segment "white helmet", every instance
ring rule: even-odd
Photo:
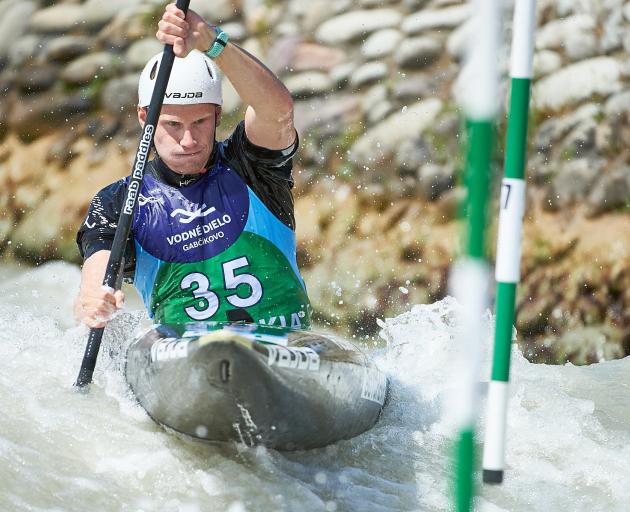
[[[221,79],[217,68],[211,59],[199,51],[193,50],[184,58],[175,57],[163,103],[181,105],[207,103],[222,105]],[[161,52],[150,59],[141,73],[138,87],[139,107],[149,106],[163,53]]]

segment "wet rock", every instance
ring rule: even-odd
[[[395,157],[395,162],[399,172],[409,174],[416,174],[421,167],[431,161],[433,157],[431,148],[425,138],[415,138],[402,141],[396,150]]]
[[[464,59],[467,50],[469,46],[469,42],[474,35],[475,26],[472,20],[468,20],[452,32],[447,39],[447,49],[449,54],[456,60],[460,61]]]
[[[155,9],[148,5],[140,5],[131,12],[127,11],[122,12],[114,18],[104,28],[100,30],[97,36],[97,41],[100,47],[106,50],[118,53],[127,48],[131,42],[144,38],[153,38],[155,34],[155,26],[150,26],[146,21],[155,15]],[[157,18],[155,22],[157,25]]]
[[[567,135],[562,144],[560,154],[568,155],[572,158],[583,158],[593,151],[595,147],[596,137],[596,132],[598,125],[594,119],[588,119],[581,122]]]
[[[442,101],[433,98],[422,101],[391,115],[377,126],[367,131],[352,147],[349,153],[351,161],[363,166],[371,166],[381,162],[394,153],[397,147],[405,140],[417,137],[435,120],[442,108]]]
[[[404,68],[423,68],[429,66],[439,58],[442,52],[442,44],[434,39],[429,37],[419,37],[404,40],[395,52],[395,59],[398,65]]]
[[[21,66],[30,61],[34,61],[41,54],[43,46],[43,40],[38,36],[30,34],[18,39],[8,50],[8,60],[11,65],[15,67]]]
[[[32,1],[11,2],[4,10],[0,19],[0,62],[4,61],[8,56],[9,50],[14,43],[24,34],[28,26],[30,16],[36,9],[36,3]]]
[[[334,82],[337,87],[342,87],[348,83],[352,74],[357,68],[357,64],[354,62],[349,62],[347,63],[341,64],[333,68],[329,73],[329,75]]]
[[[604,108],[604,111],[607,117],[616,117],[620,116],[625,115],[630,111],[630,91],[625,91],[618,94],[611,96],[607,101]]]
[[[336,95],[328,99],[317,98],[306,101],[295,102],[295,123],[299,133],[304,134],[313,127],[324,125],[346,126],[352,122],[355,122],[361,118],[360,98],[356,95]]]
[[[549,50],[541,50],[535,53],[533,67],[534,65],[534,76],[537,78],[544,76],[559,70],[562,66],[562,57],[557,52]]]
[[[63,168],[76,156],[72,153],[71,148],[80,135],[78,130],[66,130],[51,144],[46,156],[46,164],[56,163]]]
[[[0,101],[0,142],[4,140],[8,133],[9,104],[8,102],[4,101]],[[2,152],[0,152],[0,164],[2,161]]]
[[[389,114],[393,111],[394,107],[392,103],[387,100],[383,100],[374,105],[374,106],[367,114],[367,119],[370,125],[374,125],[382,120]]]
[[[356,69],[352,74],[350,78],[350,84],[354,87],[359,87],[376,82],[387,76],[388,72],[387,65],[383,62],[368,62]]]
[[[290,35],[292,36],[278,37],[267,52],[265,63],[268,68],[278,75],[282,75],[292,68],[291,63],[294,57],[297,47],[301,40],[300,36]]]
[[[623,143],[623,134],[626,130],[620,130],[615,126],[619,121],[611,123],[605,122],[597,124],[595,130],[595,142],[594,151],[598,154],[611,154],[611,152],[616,151]]]
[[[397,2],[397,0],[359,0],[359,5],[362,7],[377,7],[389,4],[392,4]]]
[[[44,56],[47,61],[63,62],[64,63],[72,60],[85,54],[94,47],[94,40],[86,36],[62,36],[53,39],[47,42],[44,51]]]
[[[239,42],[245,40],[248,36],[248,32],[245,26],[241,23],[237,21],[226,23],[221,25],[221,28],[229,34],[231,41]]]
[[[295,0],[291,5],[295,13],[301,20],[301,25],[306,33],[311,33],[320,25],[331,17],[332,13],[336,12],[334,7],[337,2],[333,0],[312,0],[308,2],[304,2],[303,0]],[[299,5],[299,7],[293,7]]]
[[[387,89],[383,84],[378,84],[369,89],[362,98],[361,105],[364,114],[367,114],[371,110],[379,103],[384,102],[387,98]]]
[[[395,84],[392,89],[392,97],[401,101],[411,100],[412,101],[418,101],[422,98],[429,96],[431,94],[430,77],[423,73],[417,73],[419,74],[407,75]]]
[[[422,196],[429,201],[434,201],[447,191],[453,188],[455,184],[455,171],[453,165],[439,165],[431,163],[426,163],[419,168],[418,175],[419,185]]]
[[[87,84],[98,78],[107,78],[113,75],[118,67],[118,63],[114,55],[108,52],[97,52],[88,54],[73,61],[66,66],[61,73],[61,77],[65,82],[75,85],[82,85]]]
[[[285,81],[285,85],[294,97],[299,98],[304,98],[326,93],[331,91],[334,85],[333,81],[328,74],[314,71],[312,72],[306,72],[290,76]]]
[[[118,15],[128,15],[134,13],[136,7],[141,4],[141,0],[86,0],[83,4],[83,18],[82,22],[87,30],[96,30],[101,28]]]
[[[374,33],[368,37],[361,47],[361,54],[368,59],[375,59],[384,57],[392,53],[404,37],[402,33],[395,29],[384,29]]]
[[[14,212],[0,201],[0,244],[5,248],[5,243],[10,237],[11,232],[13,231],[15,220]],[[0,248],[0,253],[2,250]]]
[[[265,53],[266,53],[261,40],[256,37],[251,37],[244,42],[242,46],[244,49],[253,55],[258,59],[265,60]]]
[[[226,78],[224,78],[223,83],[223,102],[222,111],[224,115],[232,113],[238,110],[242,106],[242,101],[240,97],[229,80]]]
[[[611,170],[601,176],[600,180],[596,183],[588,197],[587,203],[590,215],[594,216],[608,211],[612,211],[630,205],[630,168],[624,167]]]
[[[245,0],[245,4],[242,13],[245,25],[250,33],[261,35],[270,31],[271,29],[279,24],[283,13],[283,6],[262,0]]]
[[[622,67],[619,61],[611,57],[596,57],[568,66],[538,81],[533,90],[533,98],[537,108],[557,110],[588,98],[594,95],[606,96],[621,91],[623,87],[621,80],[622,76]]]
[[[211,3],[206,0],[191,0],[189,7],[197,12],[205,19],[209,22],[220,22],[220,23],[234,19],[240,12],[240,7],[241,2],[237,2],[232,0],[213,0]]]
[[[460,25],[469,18],[471,10],[470,5],[458,5],[441,9],[429,9],[420,11],[409,16],[402,21],[402,30],[409,35],[415,35],[427,30],[452,29]]]
[[[625,357],[622,340],[625,332],[613,326],[594,321],[586,322],[587,326],[573,327],[568,329],[558,337],[554,337],[553,344],[558,358],[557,363],[562,363],[569,360],[576,365],[587,365]],[[596,317],[602,315],[591,302],[583,300],[576,305],[585,317]],[[588,311],[596,309],[592,314]]]
[[[60,65],[50,64],[45,64],[41,65],[32,65],[24,68],[19,71],[15,82],[21,91],[26,94],[45,90],[51,87],[56,81],[59,75],[60,69]]]
[[[608,53],[621,49],[623,41],[623,37],[627,30],[623,22],[623,14],[620,8],[613,8],[609,13],[602,25],[602,33],[599,40],[598,50]]]
[[[64,188],[50,195],[36,208],[26,214],[11,235],[14,249],[19,257],[32,261],[65,258],[71,261],[76,260],[78,253],[76,245],[72,243],[77,226],[83,221],[84,207],[81,203],[88,204],[90,191],[84,184],[69,182]]]
[[[163,45],[153,38],[149,38],[139,40],[131,44],[125,54],[124,59],[125,66],[127,70],[132,71],[142,70],[147,62],[156,54],[161,52],[163,49]]]
[[[548,319],[555,305],[554,302],[555,297],[551,296],[539,295],[523,302],[519,305],[516,317],[516,325],[517,331],[529,336],[544,333],[546,327],[548,323]]]
[[[538,30],[536,37],[536,48],[543,49],[564,50],[571,61],[581,60],[595,55],[598,50],[598,42],[595,35],[596,21],[594,17],[588,14],[579,14],[562,19],[551,21]]]
[[[402,16],[399,12],[393,9],[376,9],[374,10],[355,11],[337,16],[324,22],[316,31],[316,39],[321,42],[327,44],[336,45],[348,42],[369,34],[377,30],[396,27],[400,23]]]
[[[461,206],[466,199],[467,193],[463,186],[455,186],[449,188],[442,193],[436,202],[438,217],[439,220],[446,223],[458,219],[460,215]]]
[[[273,32],[274,36],[279,37],[298,36],[302,34],[301,27],[296,23],[289,21],[281,22],[273,26]]]
[[[545,206],[547,209],[554,210],[571,206],[577,202],[582,201],[587,197],[596,181],[600,176],[604,165],[604,161],[600,159],[588,159],[584,158],[566,162],[561,166],[554,177],[546,198]]]
[[[428,0],[403,0],[402,5],[411,11],[417,10],[423,7],[425,7],[428,2]]]
[[[30,20],[30,26],[31,30],[41,33],[61,33],[68,32],[79,27],[83,24],[84,16],[84,8],[80,5],[67,3],[55,5],[41,9],[34,13]]]
[[[75,115],[89,111],[92,105],[91,100],[83,95],[77,94],[68,96],[57,93],[45,93],[26,97],[18,103],[14,104],[9,116],[9,124],[11,128],[17,135],[26,140],[31,140],[56,129],[62,128],[69,118]]]
[[[534,135],[534,147],[539,151],[550,151],[556,144],[576,127],[582,123],[587,123],[593,120],[601,114],[601,106],[594,103],[590,103],[582,106],[576,110],[561,117],[553,117],[542,123],[537,131]]]
[[[317,70],[328,71],[346,61],[346,53],[340,49],[309,43],[301,43],[296,47],[291,64],[295,71],[306,71]]]
[[[131,73],[122,77],[109,80],[104,86],[100,95],[100,104],[105,111],[110,113],[119,115],[124,112],[135,112],[138,101],[137,90],[138,92],[139,73]]]

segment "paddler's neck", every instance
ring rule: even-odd
[[[205,164],[203,172],[192,174],[181,174],[176,172],[169,168],[167,164],[156,154],[156,155],[152,162],[151,173],[158,179],[169,185],[177,188],[187,186],[195,183],[204,176],[207,172],[214,164],[218,154],[216,141],[207,163]]]

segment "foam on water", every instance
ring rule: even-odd
[[[71,388],[83,353],[87,330],[73,325],[71,309],[80,278],[76,267],[58,262],[25,272],[4,273],[0,290],[0,510],[232,511],[438,511],[450,509],[450,448],[454,435],[448,421],[448,406],[443,405],[453,380],[457,328],[457,304],[450,298],[429,306],[415,306],[411,311],[381,324],[387,347],[375,350],[376,361],[391,375],[391,398],[380,421],[369,433],[320,450],[290,453],[232,445],[214,446],[182,439],[158,428],[134,402],[121,374],[122,354],[144,316],[137,310],[119,316],[105,339],[93,385],[86,396]],[[532,365],[514,350],[510,407],[506,481],[504,486],[480,489],[477,510],[496,511],[568,510],[575,511],[620,511],[628,509],[630,462],[630,364],[627,359],[585,367]]]

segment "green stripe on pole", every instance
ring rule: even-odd
[[[474,121],[468,120],[467,124],[469,149],[468,153],[467,172],[466,182],[468,191],[467,208],[468,221],[467,242],[467,254],[473,258],[483,259],[486,253],[485,248],[485,231],[487,218],[486,209],[486,204],[488,196],[489,180],[489,173],[492,151],[493,124],[490,120],[484,121]]]
[[[474,437],[473,428],[460,432],[460,438],[456,448],[456,459],[458,462],[456,470],[455,493],[455,498],[456,512],[467,512],[471,510],[474,492],[472,475],[474,471],[474,460],[475,456],[474,443]]]
[[[513,78],[511,81],[511,93],[505,164],[505,177],[512,178],[523,179],[526,159],[529,102],[530,98],[531,80],[524,78]]]
[[[495,347],[493,357],[492,376],[492,380],[508,382],[509,378],[511,348],[513,327],[513,322],[515,314],[515,302],[517,286],[516,283],[497,283],[496,321],[495,332]]]

